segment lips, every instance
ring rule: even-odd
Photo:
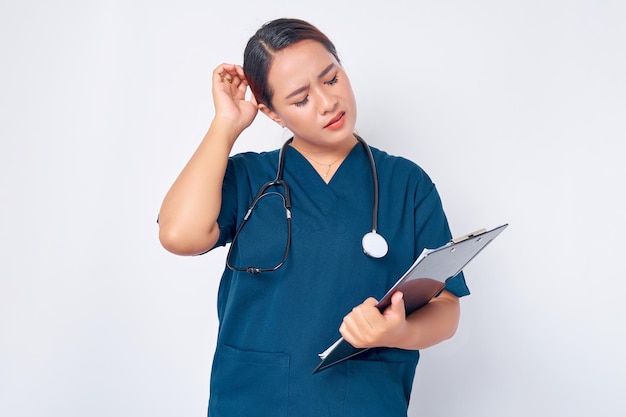
[[[329,128],[338,127],[343,124],[343,119],[345,115],[345,112],[340,112],[330,120],[327,125],[324,126],[324,128]]]

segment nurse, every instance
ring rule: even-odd
[[[277,19],[262,26],[246,44],[243,67],[225,63],[216,67],[212,75],[212,94],[216,112],[206,135],[166,195],[159,214],[159,239],[166,249],[178,255],[196,255],[230,243],[230,252],[220,283],[218,298],[219,329],[211,376],[208,416],[213,417],[273,417],[282,416],[311,417],[406,417],[419,351],[452,337],[459,323],[459,297],[469,294],[462,274],[452,279],[442,293],[419,311],[406,317],[401,293],[394,294],[391,306],[381,313],[374,305],[425,248],[435,248],[449,241],[451,236],[438,192],[428,175],[416,163],[363,144],[356,134],[357,107],[351,84],[332,42],[313,25],[298,19]],[[260,112],[293,133],[293,139],[280,150],[231,155],[233,144]],[[316,374],[311,373],[319,363],[318,355],[341,335],[355,347],[373,348]],[[373,225],[388,241],[388,251],[379,259],[363,253],[362,238]],[[252,211],[249,204],[258,196]],[[248,87],[253,95],[246,99]]]

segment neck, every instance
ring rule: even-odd
[[[313,143],[309,141],[295,137],[291,145],[309,160],[313,160],[315,163],[328,166],[329,165],[333,165],[339,161],[343,160],[350,152],[357,142],[355,135],[351,135],[342,141],[331,143]]]
[[[330,144],[315,144],[295,138],[291,144],[294,148],[304,156],[324,180],[328,183],[342,162],[351,151],[357,142],[356,137],[352,135],[341,142]]]

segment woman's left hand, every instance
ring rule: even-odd
[[[354,308],[349,314],[345,316],[339,330],[344,339],[356,348],[389,347],[396,347],[401,345],[401,340],[405,331],[406,321],[406,315],[402,292],[396,292],[391,299],[391,305],[381,313],[376,306],[377,300],[373,298],[369,298],[359,305]]]

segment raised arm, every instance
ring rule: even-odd
[[[230,64],[221,64],[212,73],[212,93],[215,109],[215,115],[206,134],[198,147],[167,193],[161,206],[159,217],[159,239],[164,248],[173,253],[180,255],[193,255],[205,252],[214,246],[219,236],[217,221],[221,205],[221,189],[229,155],[236,140],[244,129],[251,124],[257,113],[257,104],[253,96],[247,101],[245,97],[248,86],[242,67]]]

